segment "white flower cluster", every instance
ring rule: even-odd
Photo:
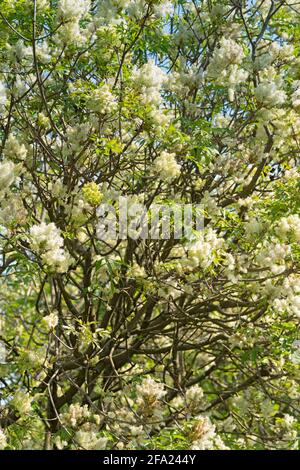
[[[295,275],[292,275],[284,280],[282,287],[279,293],[279,297],[274,300],[273,305],[274,309],[279,312],[282,313],[286,311],[295,316],[300,318],[300,281],[299,277]]]
[[[190,91],[198,88],[201,84],[203,80],[203,72],[198,70],[198,67],[191,67],[186,69],[185,69],[180,72],[174,72],[169,76],[168,87],[171,91],[175,93],[181,97],[185,97]]]
[[[263,229],[263,224],[258,220],[254,217],[252,217],[246,222],[245,223],[245,233],[247,237],[261,233]]]
[[[155,65],[153,61],[149,61],[149,62],[145,64],[139,69],[134,70],[132,74],[132,78],[135,86],[140,91],[143,104],[147,104],[157,106],[161,103],[161,95],[160,91],[163,84],[167,82],[167,77],[165,73],[162,69]]]
[[[126,407],[121,405],[108,413],[110,420],[109,426],[111,432],[115,435],[119,436],[120,440],[117,446],[120,450],[124,448],[124,440],[128,442],[130,447],[128,448],[134,448],[135,446],[139,448],[143,445],[144,440],[151,430],[152,427],[147,418],[147,425],[140,425],[141,421],[140,416],[129,408],[133,406],[133,400],[127,398],[126,403]]]
[[[147,1],[145,0],[115,0],[116,3],[121,3],[122,5],[126,2],[126,4],[128,15],[137,18],[137,19],[142,17],[147,9]],[[153,8],[153,12],[152,14],[156,17],[162,17],[172,12],[173,8],[174,8],[172,2],[164,0],[151,0],[151,4]]]
[[[121,15],[123,10],[127,7],[131,0],[103,0],[100,2],[98,2],[96,17],[95,25],[100,25],[104,24],[112,26],[112,25],[121,24],[124,20]]]
[[[31,244],[32,248],[40,252],[46,251],[53,250],[62,245],[63,241],[57,228],[54,223],[47,224],[43,221],[40,225],[35,225],[30,229],[30,233],[32,240]]]
[[[6,449],[5,448],[7,445],[7,439],[5,434],[3,430],[0,427],[0,450]]]
[[[63,154],[67,157],[81,151],[83,147],[94,128],[93,125],[93,119],[92,119],[87,123],[74,124],[73,126],[69,125],[66,129],[65,136],[66,142],[62,142],[58,139],[56,143],[56,147],[58,151],[62,150]]]
[[[222,85],[227,85],[228,87],[229,100],[233,102],[237,85],[244,82],[248,76],[248,72],[239,67],[244,57],[243,48],[232,39],[223,37],[220,42],[220,47],[215,50],[211,61],[208,67],[207,72],[208,76],[214,78],[216,82]]]
[[[278,106],[284,103],[286,99],[286,95],[284,91],[278,89],[277,84],[273,81],[264,80],[259,84],[255,90],[255,96],[257,100],[265,106]]]
[[[231,39],[223,37],[220,42],[220,47],[214,51],[212,58],[207,71],[208,75],[213,77],[218,78],[223,71],[229,66],[234,64],[238,65],[243,61],[244,55],[243,48],[238,43]]]
[[[44,264],[48,266],[52,270],[59,273],[65,273],[68,269],[70,261],[70,257],[66,254],[62,248],[56,248],[58,249],[48,251],[48,252],[43,254],[42,256],[42,260]]]
[[[279,274],[285,271],[286,267],[285,259],[289,256],[291,251],[290,246],[278,243],[273,243],[271,242],[266,244],[266,246],[258,253],[256,257],[256,261],[261,267],[269,269],[274,274]]]
[[[4,161],[0,163],[0,192],[4,191],[9,188],[9,187],[13,182],[15,178],[15,166],[13,162],[9,161]]]
[[[90,412],[88,406],[86,404],[82,406],[78,403],[75,403],[70,405],[68,411],[62,414],[61,417],[62,422],[66,425],[75,428],[79,425],[84,421],[89,419],[90,417]]]
[[[260,76],[260,82],[255,89],[254,93],[256,98],[259,103],[265,107],[274,107],[282,105],[286,101],[287,97],[286,93],[281,89],[282,85],[282,78],[276,75],[276,70],[272,67],[268,67]]]
[[[25,46],[24,41],[21,39],[16,42],[16,43],[12,45],[8,44],[6,45],[7,53],[7,59],[11,61],[12,62],[18,61],[18,63],[20,62],[24,59],[31,58],[32,56],[32,48],[28,46]]]
[[[127,10],[128,11],[128,15],[137,18],[141,18],[144,14],[147,7],[146,4],[146,0],[130,0]]]
[[[245,82],[248,77],[248,72],[242,69],[235,64],[230,66],[229,71],[230,72],[227,72],[228,79],[227,77],[228,88],[229,100],[232,101],[234,100],[236,87],[240,84],[244,82]]]
[[[225,128],[230,127],[231,121],[232,123],[232,118],[229,116],[225,116],[221,113],[219,113],[215,115],[213,121],[214,126],[220,128]]]
[[[46,63],[50,62],[52,57],[51,53],[51,49],[49,45],[45,42],[42,43],[37,45],[36,52],[36,54],[38,58],[42,63]]]
[[[298,442],[297,419],[293,416],[286,413],[281,417],[276,419],[275,424],[276,422],[276,430],[280,438],[276,442],[273,448],[277,450],[281,449],[283,450],[289,448],[292,450],[298,450]]]
[[[300,80],[297,80],[293,82],[293,90],[294,90],[291,96],[293,109],[294,108],[296,109],[300,109]]]
[[[203,400],[204,394],[202,388],[198,385],[194,385],[187,390],[185,396],[186,402],[188,409],[190,412],[197,411],[202,404],[203,404]]]
[[[54,312],[53,312],[48,315],[44,317],[43,316],[43,321],[47,327],[48,328],[51,330],[55,328],[57,326],[58,322],[58,315]]]
[[[88,101],[88,105],[91,110],[97,112],[101,114],[106,114],[111,113],[115,111],[117,107],[117,100],[111,92],[108,85],[104,84],[93,91]]]
[[[30,229],[31,247],[40,254],[41,254],[42,262],[52,270],[56,272],[63,273],[67,271],[70,261],[70,257],[65,252],[62,247],[63,245],[63,239],[60,235],[60,233],[54,223],[47,224],[43,222],[41,224],[35,225]]]
[[[25,160],[27,155],[28,151],[26,147],[23,143],[20,143],[16,137],[12,134],[11,133],[7,140],[5,146],[4,153],[7,158],[12,158],[20,160]]]
[[[224,275],[232,282],[236,282],[238,279],[238,277],[235,272],[236,268],[236,261],[234,257],[231,253],[225,253],[223,263],[225,267],[224,270]]]
[[[75,439],[79,446],[86,450],[104,450],[106,447],[107,441],[108,439],[104,437],[98,437],[97,432],[94,430],[80,430],[75,433]]]
[[[300,365],[300,340],[295,340],[292,345],[292,352],[290,355],[290,360],[295,364]]]
[[[180,284],[180,283],[170,278],[166,278],[163,283],[159,283],[157,292],[158,296],[162,298],[162,300],[167,301],[171,298],[173,299],[177,299],[183,292],[183,288]],[[181,267],[180,263],[178,267],[176,266],[177,271],[180,272],[182,271],[182,265]]]
[[[210,228],[205,233],[203,232],[199,233],[197,240],[190,245],[189,250],[188,259],[187,261],[190,267],[194,268],[200,266],[204,269],[209,268],[214,261],[214,258],[218,251],[223,247],[224,241],[222,238],[219,238],[214,230]]]
[[[158,173],[159,178],[163,180],[169,180],[177,177],[180,175],[181,167],[176,161],[174,153],[169,153],[163,150],[160,155],[156,159],[154,163],[154,168],[156,173]]]
[[[74,436],[77,446],[87,450],[101,450],[106,448],[107,438],[101,437],[98,436],[98,430],[100,419],[99,415],[92,413],[89,409],[87,404],[81,406],[78,402],[70,405],[68,410],[60,416],[61,421],[63,425],[73,428],[77,430]],[[65,443],[60,441],[59,446],[64,447]]]
[[[148,377],[142,381],[141,384],[137,385],[136,390],[138,398],[137,399],[138,404],[147,406],[152,407],[156,405],[167,393],[164,389],[164,384],[157,382],[150,377]]]
[[[265,41],[261,41],[260,48],[257,52],[257,56],[255,60],[254,66],[256,70],[261,70],[273,64],[277,60],[284,61],[288,60],[293,59],[294,49],[292,45],[286,44],[281,45],[277,42],[268,43]]]
[[[192,443],[191,450],[211,450],[216,449],[225,450],[226,448],[223,442],[220,437],[216,435],[215,429],[215,425],[212,424],[208,416],[199,416],[196,421],[191,432],[191,439]]]
[[[23,94],[27,92],[32,83],[32,76],[28,77],[28,81],[20,78],[21,77],[17,76],[14,82],[12,90],[15,97],[16,98],[18,98],[22,96]]]
[[[58,29],[57,38],[57,43],[60,44],[76,43],[79,44],[83,42],[84,42],[84,37],[82,29],[81,29],[78,21],[70,21],[66,23],[65,23]]]
[[[76,42],[80,43],[85,39],[84,36],[83,31],[80,27],[79,22],[84,15],[87,14],[90,8],[90,0],[60,0],[58,5],[57,16],[57,20],[60,25],[57,32],[57,38],[58,42],[62,42],[65,44]]]
[[[174,6],[172,2],[170,1],[161,0],[155,3],[158,3],[154,5],[154,14],[158,17],[163,17],[167,15],[172,13],[174,9]]]
[[[7,99],[7,95],[6,88],[3,82],[1,80],[0,83],[0,112],[1,112],[6,103]]]
[[[59,19],[64,21],[77,20],[84,16],[88,12],[90,8],[90,0],[60,0],[58,4],[58,10],[57,14]]]
[[[281,218],[276,229],[276,232],[278,236],[285,240],[289,235],[293,235],[298,243],[299,241],[300,243],[300,218],[298,214],[293,214],[286,217]]]

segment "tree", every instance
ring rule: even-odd
[[[297,448],[299,424],[299,355],[300,279],[299,157],[300,119],[299,3],[295,0],[220,0],[98,0],[0,0],[0,124],[1,148],[0,177],[1,259],[0,336],[3,354],[1,369],[0,448],[87,449],[286,449]],[[201,208],[203,227],[182,236],[134,237],[132,231],[116,237],[103,237],[103,223],[121,214],[121,201],[126,200],[129,220],[134,226],[136,203],[142,203],[147,216],[156,203],[172,210],[177,205]],[[167,219],[174,229],[175,215]]]

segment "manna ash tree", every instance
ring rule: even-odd
[[[300,219],[299,215],[300,87],[300,3],[295,0],[102,0],[0,0],[0,338],[1,344],[0,387],[0,449],[298,449],[299,422]],[[120,196],[127,199],[131,221],[135,203],[166,205],[201,205],[204,228],[181,238],[130,237],[102,238],[100,208],[107,203],[118,213]]]

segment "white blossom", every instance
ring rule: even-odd
[[[63,249],[63,239],[54,223],[47,224],[43,221],[41,224],[32,226],[30,230],[31,247],[38,252],[41,256],[43,264],[44,264],[56,272],[60,272],[61,273],[66,272],[70,263],[70,257]]]
[[[160,104],[161,100],[161,89],[163,84],[167,82],[167,77],[164,71],[159,67],[155,65],[153,61],[149,61],[149,62],[143,65],[140,69],[136,69],[133,71],[132,78],[134,84],[139,90],[141,94],[142,98],[142,102],[145,104],[150,104],[156,106]]]
[[[75,428],[79,425],[85,420],[89,419],[91,415],[88,406],[86,404],[82,406],[78,403],[75,403],[70,405],[68,411],[62,414],[61,418],[63,423],[72,427]]]
[[[1,111],[5,105],[7,100],[7,93],[6,88],[3,82],[1,80],[0,83],[0,113]]]
[[[13,92],[15,97],[20,97],[29,89],[29,85],[28,84],[25,80],[18,76],[17,76],[15,81],[13,85]]]
[[[27,155],[28,151],[25,145],[18,140],[15,135],[11,134],[10,134],[6,142],[5,146],[4,153],[7,158],[12,158],[20,160],[25,160]]]
[[[96,19],[95,24],[100,25],[104,24],[110,26],[120,24],[124,22],[124,20],[121,15],[122,11],[130,4],[130,0],[102,0],[104,1],[98,2],[96,15]]]
[[[202,84],[203,80],[203,71],[198,69],[200,68],[193,66],[183,70],[180,72],[174,72],[169,76],[168,81],[168,88],[179,96],[184,97],[188,94],[191,90],[196,89]]]
[[[241,63],[244,57],[243,47],[233,40],[223,37],[220,41],[220,46],[214,51],[213,56],[208,68],[208,76],[217,78],[223,70],[227,68],[230,65],[237,64],[237,65]]]
[[[49,6],[49,0],[37,0],[36,4],[38,9],[42,10]],[[25,0],[25,1],[28,6],[32,6],[32,0]],[[14,1],[16,0],[11,0]]]
[[[199,416],[196,421],[193,427],[192,432],[191,438],[193,442],[191,449],[194,450],[208,450],[214,448],[214,444],[213,440],[216,436],[215,431],[215,427],[207,416]]]
[[[32,48],[29,46],[25,46],[24,41],[21,39],[14,44],[13,45],[7,44],[6,49],[7,47],[7,53],[8,59],[12,61],[13,62],[17,60],[18,61],[32,57]]]
[[[190,410],[197,409],[202,403],[204,394],[202,388],[198,385],[194,385],[187,390],[185,395],[186,401],[187,404]]]
[[[285,413],[283,417],[283,423],[286,428],[288,428],[292,427],[296,424],[296,420],[295,417],[286,413]]]
[[[57,326],[58,322],[58,315],[55,313],[53,312],[48,315],[44,317],[43,316],[43,321],[47,326],[48,328],[52,330],[53,329]]]
[[[286,217],[281,218],[276,229],[276,233],[281,237],[286,240],[287,235],[292,234],[293,234],[295,238],[299,243],[300,239],[300,218],[298,214],[293,214]]]
[[[256,258],[256,262],[262,267],[270,269],[273,274],[278,274],[284,271],[286,267],[286,259],[290,254],[291,250],[290,246],[278,243],[273,243],[271,242],[266,244],[266,246],[257,254]]]
[[[136,389],[138,397],[138,402],[142,404],[144,401],[148,405],[153,406],[166,395],[167,392],[164,389],[164,384],[157,382],[150,377],[148,377],[142,381],[141,384],[137,385]]]
[[[92,93],[88,101],[88,105],[90,109],[101,114],[105,114],[114,112],[117,107],[117,100],[111,92],[109,87],[107,84],[103,84],[103,85],[95,89]]]
[[[58,4],[58,19],[66,21],[79,19],[89,11],[90,7],[90,0],[60,0]]]
[[[292,345],[292,352],[290,355],[290,360],[295,364],[300,365],[300,340],[295,340]]]
[[[38,225],[35,225],[30,229],[31,245],[33,249],[39,252],[54,250],[62,246],[63,240],[58,229],[57,228],[54,223],[47,224],[43,222]]]
[[[228,87],[229,99],[231,101],[233,101],[235,96],[236,86],[244,82],[245,82],[248,77],[248,72],[242,69],[235,64],[230,66],[230,69],[228,73],[228,83],[229,89]]]
[[[155,5],[154,6],[154,12],[156,16],[161,17],[165,16],[173,12],[174,7],[171,1],[164,1],[164,0]]]
[[[70,21],[66,23],[65,23],[58,29],[57,36],[55,39],[58,45],[63,44],[74,43],[78,44],[82,43],[85,39],[82,29],[81,29],[78,21]]]
[[[7,439],[5,434],[3,430],[0,427],[0,450],[3,450],[7,445]]]
[[[199,233],[197,240],[192,243],[189,248],[188,260],[187,261],[190,266],[193,267],[201,266],[203,269],[207,269],[214,261],[214,257],[218,251],[222,248],[224,241],[223,239],[218,237],[216,233],[213,229],[209,229],[204,233]]]
[[[62,440],[60,436],[56,436],[54,440],[55,445],[58,450],[63,450],[67,445],[67,441],[63,440]]]
[[[169,180],[175,178],[179,176],[181,171],[181,167],[176,161],[174,153],[169,153],[163,150],[160,155],[156,159],[154,163],[154,168],[158,175],[160,179],[165,180]]]
[[[47,251],[46,253],[42,254],[42,260],[44,264],[48,266],[54,271],[60,273],[65,273],[68,269],[70,262],[70,258],[62,248],[57,248]]]
[[[0,191],[7,189],[14,181],[15,177],[15,167],[14,163],[8,160],[0,163]]]
[[[128,14],[133,17],[139,18],[145,13],[146,5],[146,1],[144,0],[131,0],[128,6]]]
[[[255,90],[255,95],[258,101],[263,104],[267,106],[278,106],[284,103],[286,99],[286,94],[283,90],[278,90],[276,83],[272,82],[265,81],[260,83]]]
[[[106,447],[107,441],[108,439],[104,437],[98,437],[96,432],[92,431],[86,431],[80,430],[75,433],[75,439],[80,446],[84,449],[89,450],[104,450]]]
[[[270,44],[264,41],[260,43],[261,47],[258,51],[257,56],[254,63],[254,68],[257,70],[261,70],[270,66],[277,60],[283,61],[291,60],[293,59],[294,49],[292,45],[286,44],[282,45],[277,42],[271,42]]]

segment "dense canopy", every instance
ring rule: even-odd
[[[299,163],[300,139],[300,1],[289,0],[0,0],[0,445],[0,449],[297,449],[299,432],[300,296],[300,186]],[[181,236],[133,237],[132,233],[103,238],[103,206],[121,214],[120,200],[126,200],[129,220],[134,221],[136,204],[143,204],[147,214],[152,205],[201,207],[202,227]]]

